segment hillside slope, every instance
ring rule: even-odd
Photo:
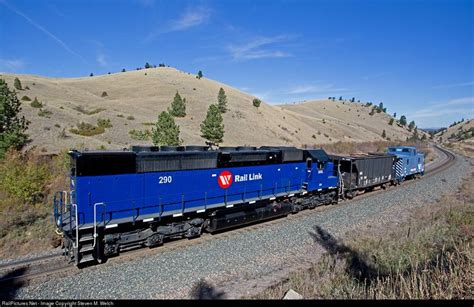
[[[53,152],[66,148],[77,147],[85,147],[93,149],[103,146],[107,148],[122,148],[134,144],[146,144],[150,141],[137,141],[130,138],[129,131],[133,129],[142,130],[151,129],[150,123],[154,123],[159,113],[168,108],[176,92],[187,99],[187,117],[175,119],[179,126],[184,144],[204,144],[204,140],[200,137],[200,124],[204,118],[209,105],[216,102],[219,88],[223,86],[228,98],[228,111],[224,115],[225,134],[224,145],[293,145],[298,146],[347,141],[359,142],[381,140],[382,130],[386,129],[386,135],[393,140],[398,139],[405,140],[411,133],[404,128],[388,125],[389,115],[381,113],[369,116],[370,108],[357,103],[324,101],[316,101],[295,105],[287,105],[275,106],[264,103],[258,109],[252,106],[253,96],[226,85],[206,78],[198,79],[193,75],[171,68],[155,68],[100,76],[79,78],[50,78],[28,75],[0,74],[12,88],[15,76],[20,79],[24,89],[27,85],[29,89],[18,91],[18,97],[28,96],[32,101],[36,96],[44,105],[43,109],[52,112],[47,116],[40,116],[39,109],[31,107],[30,101],[22,101],[24,115],[31,123],[28,132],[32,140],[29,146],[37,146],[44,151]],[[106,129],[105,133],[94,136],[79,136],[68,131],[81,121],[96,124],[99,118],[110,119],[113,127]],[[108,94],[105,98],[101,96],[104,91]]]

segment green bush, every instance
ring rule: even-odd
[[[26,95],[22,97],[21,100],[24,101],[31,101],[31,99],[27,96]]]
[[[107,97],[108,95],[106,91],[103,91],[101,95],[101,97]]]
[[[141,130],[136,130],[134,129],[129,131],[129,134],[132,139],[135,140],[143,141],[150,140],[152,134],[150,130],[147,130],[149,129],[143,131]]]
[[[41,201],[45,196],[44,192],[49,180],[53,177],[46,164],[42,163],[28,154],[22,155],[20,152],[10,151],[0,165],[0,186],[2,190],[8,193],[8,195],[15,197],[22,201],[29,203],[35,203]]]
[[[91,124],[83,122],[81,122],[77,124],[77,128],[73,128],[69,130],[71,133],[84,136],[92,136],[104,133],[106,128],[102,127],[95,126]]]
[[[37,98],[36,96],[33,101],[30,104],[31,107],[36,108],[42,108],[43,106],[43,105]]]
[[[14,85],[15,89],[20,90],[22,90],[22,86],[20,80],[17,78],[15,78],[14,81]]]
[[[111,120],[109,119],[103,119],[99,118],[97,121],[97,126],[99,127],[106,128],[110,128],[112,127]]]
[[[40,109],[38,112],[38,116],[43,117],[50,118],[50,115],[52,115],[52,112],[48,110],[44,109]]]
[[[126,119],[129,120],[135,120],[134,116],[130,115],[129,116],[128,115]]]
[[[103,108],[99,108],[88,110],[84,109],[84,107],[82,106],[76,106],[78,107],[73,107],[73,109],[87,115],[91,115],[96,114],[107,109]]]
[[[252,102],[253,106],[259,108],[261,104],[261,100],[257,98],[254,98]]]

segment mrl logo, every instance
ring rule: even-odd
[[[233,182],[241,182],[257,180],[262,180],[264,176],[260,173],[252,173],[241,175],[237,175],[233,176],[233,175],[230,171],[226,170],[219,174],[218,178],[217,178],[219,186],[224,189],[226,189],[230,187]]]
[[[248,174],[240,175],[235,175],[235,182],[240,182],[257,180],[261,180],[263,179],[263,175],[260,173],[252,173]]]

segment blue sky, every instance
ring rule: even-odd
[[[276,1],[272,0],[248,1],[170,1],[149,0],[93,1],[38,1],[0,0],[0,71],[62,77],[72,77],[134,69],[148,62],[155,64],[162,63],[193,73],[202,70],[205,76],[233,86],[257,96],[270,103],[293,102],[334,96],[378,103],[382,101],[390,113],[405,114],[421,127],[436,127],[448,125],[455,120],[474,117],[474,2],[457,0],[445,1],[336,1]]]

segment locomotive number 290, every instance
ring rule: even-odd
[[[172,176],[160,176],[159,179],[159,184],[164,184],[171,183],[172,181]]]

